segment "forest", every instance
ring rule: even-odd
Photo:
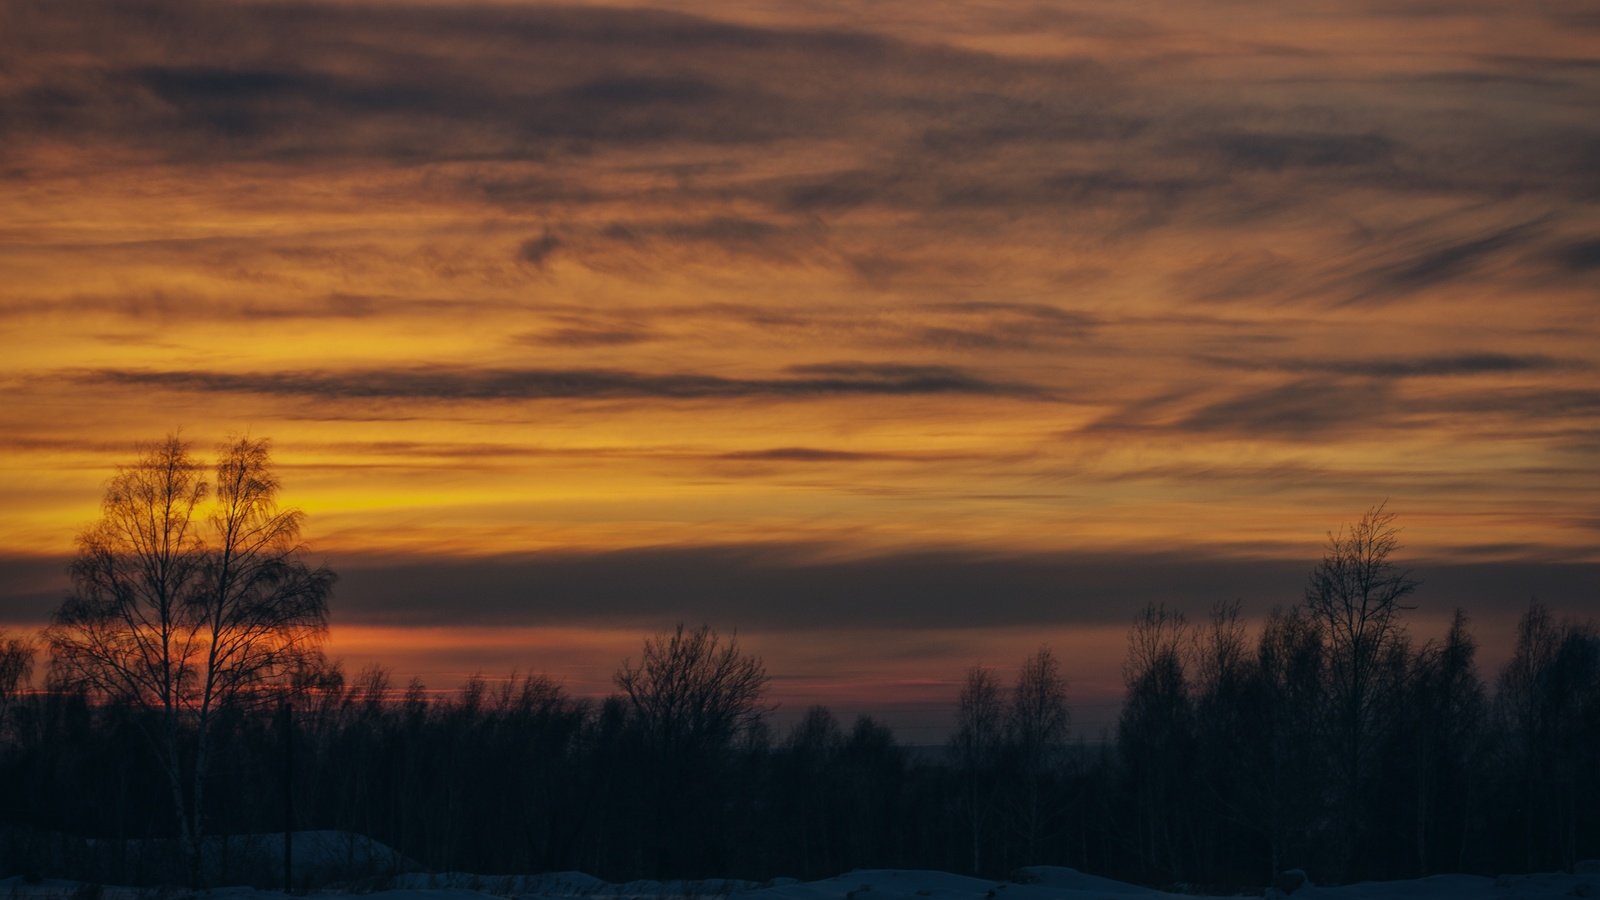
[[[956,678],[945,747],[906,747],[870,716],[846,722],[818,705],[782,734],[772,727],[764,663],[707,625],[652,636],[616,670],[612,696],[582,699],[543,675],[476,676],[450,694],[373,667],[352,673],[320,654],[312,637],[326,628],[333,573],[303,563],[297,512],[279,509],[265,442],[242,440],[221,449],[213,490],[183,444],[173,438],[118,474],[73,566],[73,591],[42,636],[0,635],[0,872],[124,884],[271,881],[281,869],[197,865],[206,839],[285,830],[338,829],[381,840],[425,870],[497,874],[577,870],[608,879],[821,877],[857,868],[941,869],[996,877],[1024,865],[1057,864],[1140,883],[1208,890],[1258,889],[1282,870],[1301,867],[1325,883],[1455,872],[1491,874],[1559,869],[1600,854],[1600,627],[1527,605],[1508,664],[1486,678],[1479,670],[1470,620],[1460,611],[1444,636],[1423,640],[1409,633],[1405,617],[1425,589],[1397,564],[1397,517],[1380,505],[1329,537],[1321,560],[1311,562],[1304,596],[1252,624],[1229,602],[1198,623],[1159,605],[1131,617],[1124,669],[1126,696],[1108,741],[1073,731],[1070,689],[1048,645],[1026,658],[1009,684],[979,666]],[[136,535],[162,535],[161,552],[134,553]]]
[[[1600,853],[1600,635],[1592,625],[1557,621],[1535,604],[1522,619],[1514,658],[1489,687],[1479,678],[1465,616],[1439,641],[1389,646],[1371,684],[1378,694],[1355,745],[1340,740],[1334,651],[1325,626],[1300,606],[1276,612],[1252,642],[1231,606],[1197,629],[1154,609],[1132,628],[1126,704],[1113,743],[1084,743],[1067,728],[1067,696],[1048,649],[1028,660],[1016,685],[1000,685],[987,670],[973,670],[951,708],[955,738],[937,753],[911,752],[871,717],[843,723],[818,706],[787,734],[774,734],[758,715],[714,722],[652,709],[620,694],[592,704],[540,675],[469,681],[454,696],[434,697],[418,682],[398,689],[381,668],[347,675],[335,663],[304,673],[295,683],[295,828],[343,828],[375,837],[430,869],[504,874],[578,869],[605,877],[821,876],[861,867],[934,868],[996,875],[1025,864],[1054,863],[1157,885],[1259,886],[1290,865],[1342,879],[1551,870]],[[54,833],[121,841],[175,836],[171,806],[131,707],[95,701],[85,690],[46,690],[6,699],[0,755],[0,819],[8,866],[49,859]],[[284,735],[276,711],[229,710],[219,723],[205,819],[218,835],[282,828]],[[172,859],[147,852],[90,851],[86,845],[62,858],[63,874],[121,883],[170,880]],[[665,638],[727,649],[737,646],[700,629]]]

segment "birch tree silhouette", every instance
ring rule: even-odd
[[[276,505],[279,484],[271,470],[268,441],[239,438],[220,447],[214,491],[184,442],[175,435],[145,449],[134,463],[119,470],[106,487],[101,519],[83,532],[71,570],[72,590],[44,634],[52,655],[52,678],[136,709],[167,781],[190,880],[197,883],[213,725],[222,709],[270,701],[289,675],[316,655],[327,624],[327,603],[334,577],[328,569],[306,565],[298,542],[303,513]]]
[[[1322,561],[1312,571],[1304,598],[1307,612],[1320,628],[1326,646],[1327,686],[1333,741],[1333,760],[1338,776],[1347,863],[1359,852],[1362,790],[1376,746],[1374,739],[1380,715],[1401,686],[1391,675],[1396,655],[1408,652],[1399,614],[1410,608],[1402,602],[1419,584],[1389,559],[1399,547],[1399,529],[1394,524],[1396,517],[1381,504],[1368,510],[1355,525],[1330,536]]]
[[[5,738],[8,713],[14,699],[28,682],[32,673],[35,648],[31,641],[18,637],[10,637],[7,631],[0,629],[0,741]]]
[[[1005,736],[1011,766],[1012,796],[1009,805],[1015,829],[1021,841],[1023,858],[1032,864],[1039,858],[1043,843],[1058,814],[1045,791],[1045,780],[1062,764],[1071,723],[1066,680],[1061,674],[1059,663],[1048,646],[1042,646],[1021,666],[1006,715]]]
[[[735,638],[724,639],[708,626],[689,631],[680,623],[672,633],[645,639],[641,661],[625,660],[612,679],[625,696],[634,725],[640,730],[656,789],[650,807],[656,871],[664,876],[690,873],[705,876],[714,872],[722,849],[706,837],[725,814],[723,764],[738,737],[760,727],[768,708],[760,702],[770,679],[760,658],[742,652]]]
[[[958,701],[956,730],[949,743],[949,755],[961,781],[963,816],[970,831],[973,875],[983,873],[983,835],[995,803],[997,763],[1003,739],[1005,708],[999,684],[991,670],[974,665],[967,672]]]

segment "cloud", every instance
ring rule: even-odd
[[[756,243],[769,240],[783,232],[782,228],[769,222],[742,217],[720,216],[701,221],[687,222],[675,222],[644,226],[645,232],[684,241],[700,241],[725,245],[732,243]],[[623,226],[622,234],[637,234],[640,228]]]
[[[960,159],[974,155],[987,155],[1012,145],[1078,144],[1088,142],[1125,141],[1142,133],[1151,123],[1147,115],[1109,110],[1102,100],[1088,93],[1067,92],[1062,94],[982,92],[953,95],[943,101],[954,111],[921,133],[921,149],[940,157]],[[1075,60],[1076,71],[1061,71],[1059,75],[1081,85],[1106,83],[1111,74],[1105,67],[1086,60]]]
[[[911,620],[923,627],[945,627],[1124,622],[1146,601],[1160,597],[1205,609],[1213,599],[1249,594],[1255,597],[1281,592],[1292,600],[1303,582],[1305,565],[1291,562],[1247,564],[1174,555],[1005,555],[937,549],[831,561],[822,547],[782,545],[647,548],[599,553],[561,553],[457,562],[442,560],[340,566],[344,622],[383,620],[411,625],[446,621],[442,610],[470,603],[476,621],[512,623],[670,620],[707,621],[742,628],[828,627],[896,628]],[[1236,577],[1223,574],[1238,565]]]
[[[562,246],[562,241],[553,235],[546,233],[540,237],[527,239],[519,246],[518,253],[519,258],[537,268],[543,268],[547,262]]]
[[[1235,131],[1216,133],[1193,139],[1186,148],[1213,155],[1227,166],[1248,170],[1278,171],[1297,168],[1305,169],[1338,168],[1379,165],[1390,162],[1398,147],[1393,139],[1377,134],[1349,134],[1328,132],[1284,133]]]
[[[548,331],[528,334],[519,338],[522,342],[547,346],[579,348],[623,346],[647,342],[656,339],[656,335],[647,329],[632,326],[605,327],[585,325],[562,326]]]
[[[1302,374],[1341,375],[1381,378],[1444,377],[1525,372],[1543,372],[1588,368],[1579,361],[1561,359],[1541,354],[1518,355],[1490,352],[1468,352],[1413,357],[1270,359],[1202,357],[1207,364],[1248,371],[1272,371]]]
[[[790,366],[788,371],[820,385],[838,384],[842,393],[854,392],[852,385],[861,384],[871,393],[871,386],[882,383],[904,387],[906,393],[960,393],[1005,395],[1033,399],[1049,399],[1052,392],[1042,387],[1021,383],[990,381],[973,375],[959,368],[943,366],[856,362],[837,362]]]
[[[1419,82],[1442,84],[1452,86],[1464,85],[1473,86],[1509,86],[1542,89],[1576,89],[1580,84],[1574,80],[1544,75],[1510,71],[1453,70],[1428,72],[1409,77]]]
[[[893,191],[900,174],[869,169],[855,169],[831,173],[822,177],[799,180],[781,189],[775,200],[779,208],[787,211],[807,213],[818,212],[839,212],[876,201]]]
[[[936,459],[959,458],[953,454],[934,454],[887,452],[863,452],[811,447],[778,447],[756,450],[733,451],[714,455],[719,460],[742,462],[818,463],[847,462],[912,461],[924,462]]]
[[[382,567],[348,566],[340,569],[343,598],[359,591],[371,604],[351,600],[345,608],[346,621],[449,622],[465,598],[481,598],[483,620],[507,622],[683,620],[725,623],[730,627],[783,627],[900,628],[909,620],[928,628],[1123,624],[1149,602],[1162,602],[1200,617],[1218,601],[1246,598],[1253,613],[1298,601],[1312,560],[1218,557],[1214,551],[1000,554],[933,549],[834,561],[814,559],[815,547],[651,548],[590,554],[582,553]],[[1600,564],[1510,558],[1483,564],[1423,560],[1405,561],[1426,581],[1418,601],[1440,610],[1458,605],[1477,610],[1519,608],[1532,590],[1555,605],[1578,609],[1600,586]]]
[[[864,109],[845,100],[878,90],[877,72],[892,70],[945,76],[1012,68],[984,54],[946,49],[930,51],[878,35],[806,28],[761,28],[659,10],[509,6],[495,4],[411,5],[381,11],[359,4],[305,4],[279,9],[246,4],[159,0],[125,4],[76,1],[28,7],[10,15],[0,51],[20,62],[19,77],[0,89],[0,107],[16,139],[91,138],[96,152],[198,163],[262,159],[287,164],[367,158],[400,162],[507,159],[534,160],[587,155],[596,146],[636,147],[687,141],[726,146],[825,134],[857,120]],[[519,203],[527,192],[490,181],[484,188]],[[73,54],[55,53],[70,32]]]
[[[1197,178],[1164,176],[1158,173],[1142,174],[1119,168],[1062,171],[1046,175],[1041,184],[1057,199],[1076,203],[1087,202],[1103,203],[1142,196],[1165,206],[1175,206],[1185,195],[1211,185],[1211,181]]]
[[[68,576],[69,559],[65,557],[26,556],[0,553],[0,628],[11,624],[26,625],[43,625],[48,621],[70,588]]]
[[[541,310],[552,327],[520,335],[518,342],[554,346],[573,346],[639,343],[649,340],[692,347],[704,332],[726,335],[740,331],[747,342],[794,345],[798,342],[820,342],[832,347],[853,346],[870,353],[902,353],[911,347],[923,359],[930,351],[1016,349],[1054,350],[1067,342],[1090,340],[1103,321],[1096,315],[1042,304],[995,301],[914,301],[873,308],[821,299],[805,307],[754,302],[691,303],[631,308],[624,313],[587,309]],[[869,370],[879,374],[943,376],[953,371],[948,367],[869,364]]]
[[[1600,416],[1600,391],[1587,388],[1531,387],[1413,392],[1399,389],[1405,379],[1431,377],[1448,379],[1482,374],[1559,369],[1591,369],[1586,364],[1556,360],[1478,357],[1389,360],[1317,361],[1261,365],[1224,363],[1229,367],[1306,374],[1272,386],[1223,387],[1222,399],[1200,387],[1128,401],[1083,429],[1088,433],[1134,433],[1160,431],[1296,441],[1332,441],[1405,427],[1413,419],[1422,427],[1463,429],[1461,440],[1484,441],[1500,433],[1523,440],[1537,434],[1577,436],[1579,452],[1586,452],[1581,425]],[[1457,484],[1482,491],[1493,487],[1474,475],[1456,472]],[[1413,481],[1451,479],[1450,474],[1407,474]]]
[[[158,98],[171,105],[202,127],[235,136],[248,136],[261,132],[267,127],[268,111],[273,105],[310,100],[319,96],[330,97],[339,92],[340,85],[331,79],[288,70],[190,67],[149,66],[121,73],[129,82],[145,86]]]
[[[775,262],[794,262],[822,245],[822,230],[815,222],[793,223],[774,222],[747,216],[719,215],[706,217],[616,221],[596,230],[581,256],[585,264],[602,272],[682,263],[685,259],[700,259],[709,250],[726,257],[752,258]]]
[[[451,192],[508,209],[536,208],[543,209],[554,204],[570,204],[579,205],[603,202],[610,198],[609,192],[599,185],[583,183],[570,178],[561,178],[554,174],[506,173],[498,174],[475,172],[446,180]]]
[[[1042,400],[1051,396],[1046,389],[1024,383],[990,379],[953,367],[851,362],[791,366],[783,377],[737,378],[698,374],[656,374],[606,369],[468,369],[437,367],[335,371],[314,370],[245,373],[101,369],[73,375],[79,383],[206,393],[235,393],[337,400],[370,399],[514,401],[557,399],[799,399],[844,395],[895,396],[960,394]]]
[[[930,304],[926,313],[939,324],[908,327],[904,340],[908,343],[946,349],[976,352],[1031,349],[1055,346],[1064,341],[1086,340],[1101,323],[1099,318],[1089,314],[1042,304],[969,301],[956,303]]]
[[[1569,272],[1586,274],[1600,268],[1600,239],[1591,239],[1570,242],[1560,246],[1553,251],[1552,256],[1557,263]]]
[[[660,547],[607,551],[565,551],[468,559],[418,556],[347,555],[326,560],[341,575],[334,603],[334,626],[366,624],[411,627],[454,625],[625,625],[646,628],[645,622],[706,621],[721,627],[770,630],[823,628],[897,630],[914,621],[921,629],[1125,625],[1146,603],[1159,602],[1201,618],[1218,601],[1243,599],[1250,614],[1299,601],[1312,560],[1236,556],[1204,548],[1010,554],[934,547],[866,556],[837,557],[825,546],[781,544]],[[1402,559],[1424,582],[1416,597],[1420,608],[1441,613],[1458,605],[1476,614],[1519,610],[1534,595],[1558,608],[1581,610],[1600,586],[1600,565],[1502,547],[1490,558]],[[1,557],[0,622],[38,623],[49,615],[66,589],[64,559]]]
[[[1525,214],[1476,205],[1421,218],[1410,216],[1373,228],[1361,227],[1311,253],[1264,248],[1220,252],[1176,272],[1173,281],[1186,295],[1200,301],[1253,305],[1269,303],[1305,306],[1379,306],[1426,296],[1440,296],[1443,290],[1467,284],[1476,292],[1486,288],[1521,294],[1547,291],[1549,277],[1583,276],[1589,266],[1600,266],[1600,253],[1586,241],[1550,239],[1552,216],[1529,219]]]
[[[1316,439],[1338,429],[1363,431],[1386,424],[1395,404],[1392,389],[1384,382],[1353,383],[1307,378],[1263,389],[1246,391],[1230,398],[1205,405],[1185,416],[1178,424],[1179,429],[1198,432],[1214,432],[1296,439]]]
[[[506,302],[473,297],[422,297],[343,292],[305,295],[291,298],[245,298],[164,288],[131,288],[119,293],[81,293],[63,297],[12,296],[0,300],[0,319],[27,317],[77,317],[107,314],[150,325],[202,322],[270,323],[291,320],[363,320],[405,316],[457,316],[466,310],[483,312],[511,305]],[[157,345],[173,336],[158,329],[147,334],[111,335],[112,340],[132,341],[147,340]]]
[[[1284,110],[1273,89],[1231,72],[1224,53],[1174,56],[1164,77],[1150,79],[1144,65],[1169,36],[1145,23],[1087,15],[1002,11],[1002,18],[1072,34],[1088,49],[1058,56],[992,54],[938,42],[939,30],[739,24],[661,10],[483,4],[409,5],[379,13],[364,4],[312,3],[286,8],[164,0],[125,4],[75,0],[27,7],[0,41],[18,74],[0,94],[13,148],[65,140],[96,154],[206,165],[260,159],[299,169],[360,159],[401,163],[528,163],[541,171],[462,171],[439,176],[468,198],[508,209],[607,203],[638,194],[569,165],[649,149],[663,158],[630,161],[628,171],[678,172],[675,185],[651,184],[647,196],[727,204],[705,218],[710,230],[656,236],[769,254],[806,235],[749,215],[749,200],[781,212],[832,217],[873,204],[959,219],[984,210],[1050,214],[1096,233],[1141,233],[1171,224],[1171,216],[1267,218],[1297,206],[1322,207],[1333,183],[1397,192],[1562,195],[1589,190],[1600,134],[1564,123],[1560,128],[1486,105],[1449,124],[1395,113],[1420,100],[1471,94],[1485,78],[1512,78],[1508,90],[1549,91],[1523,72],[1563,65],[1562,60],[1473,57],[1434,79],[1377,79],[1365,72],[1326,76],[1351,93],[1329,93],[1315,110]],[[1387,277],[1405,291],[1466,268],[1461,255],[1489,249],[1469,244],[1394,267]],[[684,147],[696,147],[724,167],[722,175],[686,177]],[[1232,87],[1196,101],[1183,84],[1188,75]],[[762,161],[820,150],[809,165],[767,170]],[[1252,182],[1272,175],[1270,192]]]
[[[1357,229],[1346,242],[1332,242],[1315,255],[1294,254],[1267,248],[1222,252],[1179,271],[1174,280],[1187,295],[1201,301],[1242,304],[1289,303],[1306,306],[1379,305],[1405,300],[1474,278],[1485,284],[1502,284],[1527,290],[1525,282],[1532,274],[1518,251],[1537,246],[1549,227],[1544,218],[1506,223],[1503,216],[1486,216],[1481,208],[1418,219],[1410,218],[1375,229]],[[1544,252],[1538,266],[1571,272],[1573,263],[1581,266],[1583,253],[1581,241]]]
[[[1467,238],[1435,240],[1388,254],[1389,258],[1370,266],[1358,279],[1365,284],[1353,299],[1386,298],[1405,295],[1467,276],[1504,251],[1530,243],[1543,229],[1538,223],[1522,223],[1515,225],[1491,229]]]
[[[658,104],[698,104],[718,98],[723,93],[717,86],[700,79],[681,76],[643,76],[615,75],[580,83],[562,91],[561,96],[568,99],[595,104],[600,107],[634,107]]]
[[[1529,421],[1549,423],[1557,427],[1573,427],[1584,420],[1600,416],[1600,389],[1585,387],[1549,387],[1545,388],[1522,388],[1455,394],[1416,402],[1418,407],[1425,410],[1472,415],[1494,414]]]
[[[1066,222],[1082,217],[1104,221],[1109,211],[1118,230],[1146,231],[1219,182],[1214,179],[1165,173],[1161,164],[1143,156],[1144,150],[1134,144],[1120,148],[1152,164],[1144,171],[1126,164],[1063,167],[1055,163],[1030,163],[1023,167],[954,164],[933,159],[911,163],[886,164],[882,169],[855,169],[789,180],[774,186],[764,198],[779,211],[793,214],[839,216],[861,207],[877,207],[957,219],[987,210],[1009,215],[1053,213],[1067,216]]]

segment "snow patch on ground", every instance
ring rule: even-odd
[[[1020,869],[1012,875],[1014,880],[1026,885],[1065,891],[1094,894],[1098,896],[1158,897],[1165,895],[1151,889],[1081,872],[1073,868],[1054,866],[1035,866]]]
[[[388,889],[366,893],[335,890],[314,891],[300,896],[323,900],[362,896],[366,900],[488,900],[493,897],[520,900],[1136,900],[1199,900],[1198,895],[1167,893],[1080,872],[1069,868],[1040,866],[1018,870],[1012,881],[995,881],[935,871],[901,870],[862,870],[808,883],[783,878],[763,883],[727,880],[608,883],[578,871],[522,876],[486,876],[467,873],[402,873],[384,881]],[[1600,900],[1600,864],[1579,865],[1575,874],[1545,874],[1487,877],[1460,875],[1442,875],[1404,881],[1373,882],[1331,887],[1307,885],[1289,895],[1292,900],[1552,900],[1591,897]],[[179,900],[190,895],[174,889],[111,887],[54,879],[29,881],[16,877],[0,879],[0,900]],[[201,900],[288,900],[282,892],[240,887],[202,891]],[[307,862],[315,861],[320,849],[325,857],[350,853],[351,844],[343,839],[306,841]],[[297,835],[295,849],[299,853],[303,842]]]
[[[498,897],[555,898],[594,898],[598,900],[655,900],[659,898],[720,898],[762,887],[762,883],[731,879],[714,879],[698,881],[666,881],[642,880],[613,884],[580,872],[561,872],[538,875],[494,876],[450,872],[446,873],[408,873],[395,876],[391,881],[396,888],[415,890],[447,889],[473,891]]]

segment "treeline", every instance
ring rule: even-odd
[[[297,829],[344,829],[385,842],[427,869],[490,874],[580,870],[608,879],[821,876],[861,867],[931,868],[999,876],[1025,865],[1060,864],[1147,884],[1256,889],[1284,869],[1304,868],[1321,881],[1560,869],[1600,854],[1600,632],[1592,622],[1558,620],[1537,603],[1522,616],[1511,661],[1488,683],[1479,674],[1468,619],[1459,613],[1445,636],[1418,642],[1404,627],[1415,582],[1392,564],[1393,518],[1379,509],[1331,539],[1300,603],[1273,612],[1254,634],[1231,604],[1196,625],[1159,606],[1142,611],[1130,628],[1124,706],[1112,741],[1085,743],[1071,728],[1068,687],[1047,647],[1026,659],[1008,684],[983,667],[969,670],[952,702],[952,737],[945,748],[906,748],[869,716],[846,723],[817,706],[784,734],[771,729],[762,662],[705,627],[647,639],[640,657],[617,670],[615,695],[598,702],[573,697],[541,675],[472,680],[451,696],[395,684],[382,668],[347,674],[335,662],[302,663],[279,696],[293,705],[292,728],[275,703],[223,704],[206,724],[210,761],[191,796],[177,796],[161,765],[190,762],[201,747],[194,721],[95,693],[83,683],[46,679],[46,691],[25,692],[34,646],[0,635],[0,873],[55,874],[113,882],[184,880],[184,862],[151,841],[282,830],[287,789]],[[212,879],[271,878],[271,871],[212,873]],[[286,741],[292,742],[293,778],[285,780]]]
[[[759,716],[718,723],[705,707],[652,715],[623,693],[596,704],[570,696],[546,677],[472,678],[455,696],[433,697],[416,682],[398,692],[379,668],[347,678],[336,665],[304,673],[294,709],[295,827],[342,829],[373,836],[431,870],[515,873],[580,869],[615,881],[643,877],[818,877],[860,867],[918,867],[1001,875],[1026,864],[1062,864],[1147,883],[1256,887],[1280,869],[1302,866],[1323,880],[1556,869],[1600,851],[1600,632],[1533,606],[1522,619],[1516,653],[1489,693],[1473,666],[1474,644],[1461,617],[1442,640],[1388,647],[1362,759],[1341,758],[1330,646],[1318,623],[1301,608],[1275,613],[1252,642],[1231,606],[1196,630],[1157,609],[1135,624],[1127,672],[1130,690],[1114,743],[1086,747],[1068,734],[1063,688],[1048,650],[1027,660],[1015,685],[1001,686],[986,669],[970,672],[959,700],[955,736],[942,752],[910,752],[871,717],[848,723],[815,706],[787,734],[773,734]],[[0,817],[9,831],[13,874],[45,862],[18,858],[30,845],[22,836],[60,832],[125,842],[176,836],[171,803],[132,710],[57,690],[13,697],[7,706],[0,756]],[[285,731],[273,713],[232,711],[218,724],[205,821],[211,834],[245,834],[282,828]],[[91,870],[52,873],[116,881],[180,879],[135,842],[133,851],[80,859]],[[726,653],[735,646],[701,630],[667,638]]]
[[[1106,772],[1120,808],[1121,869],[1153,882],[1189,881],[1227,885],[1260,883],[1267,872],[1297,866],[1329,881],[1409,877],[1442,872],[1498,873],[1563,869],[1600,851],[1600,635],[1592,624],[1557,622],[1537,604],[1522,618],[1516,654],[1489,691],[1474,667],[1475,643],[1460,612],[1445,637],[1417,646],[1399,635],[1375,655],[1367,700],[1360,706],[1341,696],[1355,680],[1341,681],[1340,645],[1329,640],[1325,625],[1301,607],[1273,613],[1255,643],[1247,641],[1235,607],[1223,607],[1200,629],[1155,610],[1135,625],[1145,648],[1130,660],[1126,704],[1119,723],[1114,765]]]

